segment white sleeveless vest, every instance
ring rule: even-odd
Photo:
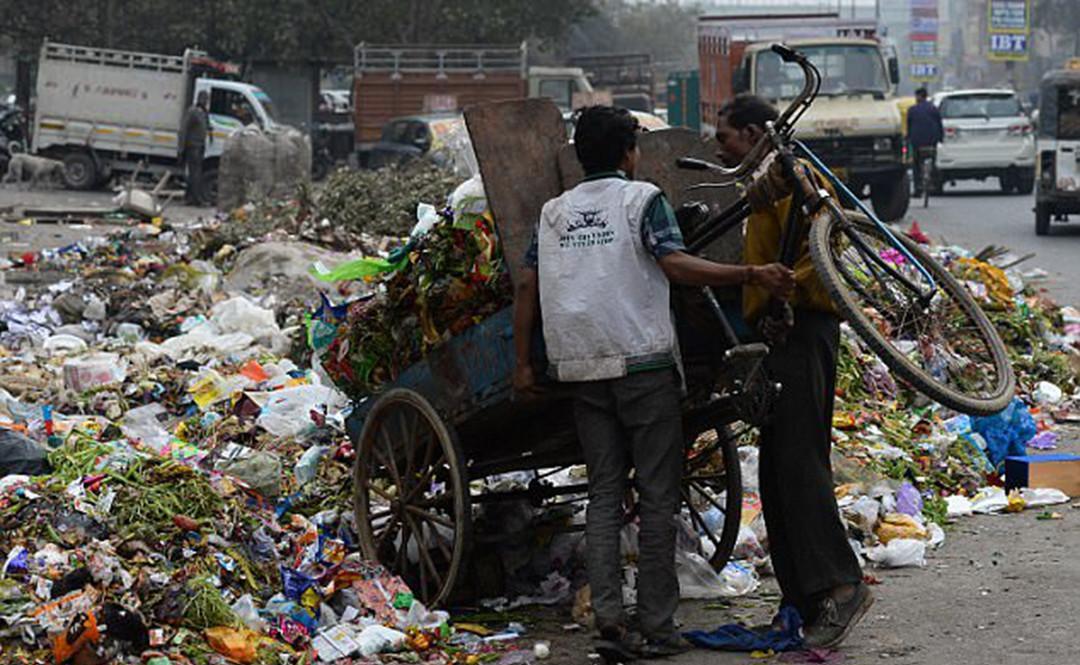
[[[642,243],[642,216],[650,201],[661,192],[655,185],[612,177],[585,182],[544,205],[538,232],[539,290],[545,343],[553,377],[560,381],[591,381],[623,377],[633,365],[676,359],[676,337],[671,316],[669,282],[656,261]]]

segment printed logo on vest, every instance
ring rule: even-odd
[[[574,210],[575,217],[567,221],[565,233],[560,234],[559,245],[561,249],[593,247],[608,245],[615,241],[615,232],[609,229],[609,223],[602,210]]]

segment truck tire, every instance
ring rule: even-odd
[[[901,178],[890,181],[871,184],[871,200],[874,211],[884,222],[894,222],[900,220],[908,210],[911,193],[911,182],[909,174],[905,171]]]
[[[1050,210],[1048,205],[1044,203],[1037,203],[1035,210],[1035,228],[1037,236],[1045,236],[1049,234],[1050,230]]]
[[[62,161],[64,165],[63,179],[67,188],[77,190],[89,190],[97,184],[99,179],[97,164],[91,155],[85,152],[72,152],[65,155]]]

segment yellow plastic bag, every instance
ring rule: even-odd
[[[204,633],[207,642],[211,648],[230,659],[243,664],[253,663],[257,657],[257,636],[250,630],[238,630],[228,627],[220,626],[208,629]]]
[[[925,540],[928,534],[926,529],[922,526],[911,516],[900,513],[888,513],[881,521],[875,530],[876,535],[882,544],[887,544],[892,540],[900,538],[909,539]]]

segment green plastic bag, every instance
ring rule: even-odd
[[[329,270],[312,267],[309,272],[318,280],[326,282],[334,282],[371,279],[383,274],[397,271],[405,265],[405,257],[401,257],[394,261],[390,261],[380,258],[364,258],[360,259],[340,264]]]

